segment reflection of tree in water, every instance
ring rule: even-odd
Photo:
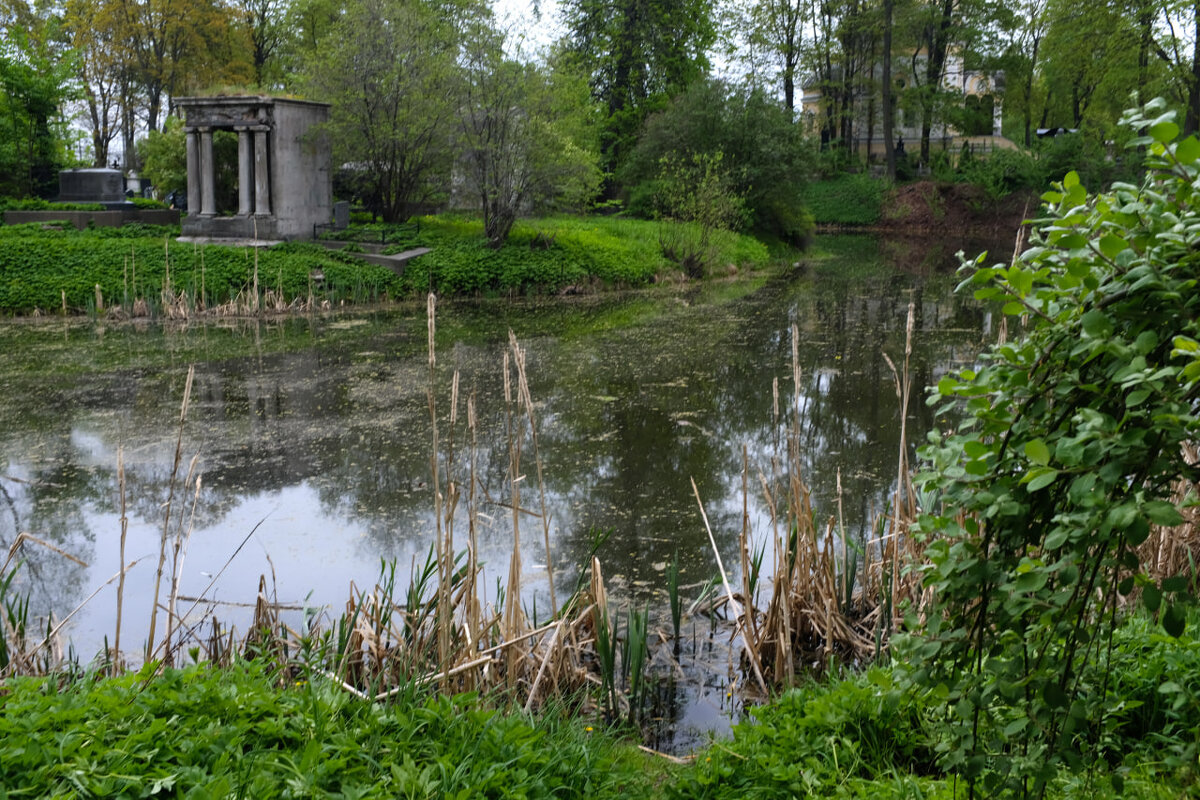
[[[858,243],[841,259],[813,267],[811,277],[779,280],[741,299],[692,307],[658,299],[649,322],[627,325],[618,302],[598,308],[621,322],[608,331],[538,338],[578,323],[580,312],[533,312],[509,319],[503,306],[444,311],[439,321],[438,400],[443,458],[449,438],[449,385],[454,368],[462,371],[454,469],[460,484],[467,476],[466,398],[474,391],[479,411],[477,478],[493,501],[510,500],[501,364],[506,326],[511,322],[527,352],[559,570],[573,571],[590,549],[593,530],[615,530],[601,554],[608,572],[643,586],[661,583],[661,567],[678,549],[686,583],[707,578],[713,571],[711,553],[690,485],[695,478],[726,563],[735,563],[741,520],[741,447],[746,444],[751,456],[751,506],[763,520],[757,470],[771,476],[770,457],[783,452],[779,429],[772,424],[772,380],[777,377],[784,408],[792,395],[790,323],[801,328],[802,468],[820,515],[835,513],[837,471],[840,467],[848,529],[859,533],[882,503],[893,479],[899,447],[899,410],[884,350],[899,364],[903,357],[905,316],[910,295],[918,308],[908,442],[915,445],[932,422],[921,390],[951,364],[974,358],[981,319],[970,303],[950,296],[953,277],[898,272],[881,262],[876,248]],[[421,343],[424,321],[399,314],[389,326],[376,324],[288,354],[200,363],[184,442],[184,471],[191,454],[200,453],[205,490],[197,507],[196,528],[215,526],[248,495],[309,484],[329,517],[355,520],[368,532],[365,547],[384,555],[425,548],[432,530],[426,360]],[[43,520],[90,542],[85,506],[111,512],[116,508],[115,451],[124,441],[131,517],[159,526],[173,457],[183,366],[177,371],[108,374],[64,386],[36,413],[32,428],[53,439],[94,409],[115,409],[93,427],[104,451],[75,475],[68,470],[54,480],[91,484],[84,490],[43,499]],[[523,456],[522,506],[537,509],[536,468],[527,438]],[[481,509],[496,521],[482,534],[495,544],[510,540],[511,513],[500,505]],[[535,517],[521,519],[527,566],[541,558],[541,524]],[[26,488],[9,485],[18,508],[35,506]],[[12,524],[0,496],[0,537]]]
[[[89,525],[83,506],[93,504],[106,493],[106,476],[81,464],[68,440],[59,440],[54,447],[47,447],[29,460],[4,459],[0,474],[0,560],[7,559],[9,550],[21,533],[27,533],[88,563],[94,558],[96,535]],[[17,596],[29,594],[31,613],[39,618],[53,611],[61,616],[74,607],[87,576],[85,567],[36,543],[25,542],[18,553],[18,562],[9,566],[17,571],[10,590]]]

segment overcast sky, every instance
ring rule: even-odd
[[[557,0],[541,0],[537,4],[540,10],[540,19],[534,17],[532,0],[493,0],[493,9],[498,21],[503,25],[510,25],[513,31],[524,35],[525,49],[536,51],[543,48],[562,36],[564,32],[558,14]]]

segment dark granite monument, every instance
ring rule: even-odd
[[[125,192],[125,180],[120,170],[105,168],[85,168],[59,171],[59,202],[80,203],[126,204],[127,200]]]

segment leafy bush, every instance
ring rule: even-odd
[[[915,683],[941,693],[946,706],[944,767],[965,777],[971,790],[1039,795],[1061,770],[1081,771],[1094,767],[1104,752],[1101,740],[1123,714],[1094,675],[1110,672],[1108,641],[1117,624],[1119,599],[1136,589],[1171,637],[1182,634],[1192,583],[1187,575],[1150,577],[1138,549],[1156,526],[1174,527],[1183,521],[1171,494],[1179,477],[1196,478],[1196,468],[1181,455],[1181,444],[1200,438],[1200,359],[1200,294],[1195,291],[1200,272],[1194,246],[1200,215],[1200,143],[1194,136],[1172,144],[1180,131],[1161,100],[1125,114],[1126,125],[1149,132],[1131,143],[1149,148],[1150,173],[1142,185],[1115,184],[1108,193],[1089,195],[1073,172],[1043,198],[1048,205],[1031,238],[1032,247],[1010,266],[968,263],[964,284],[1025,330],[1019,339],[994,346],[980,368],[943,376],[930,402],[966,418],[955,433],[931,434],[918,481],[931,499],[915,530],[927,543],[924,582],[935,598],[922,635],[907,652]]]
[[[1179,638],[1163,635],[1152,620],[1143,615],[1137,615],[1123,624],[1113,635],[1113,656],[1103,671],[1096,670],[1087,678],[1092,684],[1106,685],[1113,719],[1100,741],[1106,757],[1115,766],[1151,761],[1160,763],[1170,770],[1189,770],[1192,782],[1200,778],[1197,769],[1197,754],[1200,749],[1200,642],[1186,635]],[[1188,619],[1189,629],[1198,623],[1194,608]]]
[[[984,156],[975,157],[965,154],[960,158],[957,173],[957,179],[982,187],[993,200],[1023,189],[1043,190],[1049,183],[1044,167],[1034,155],[1021,150],[996,149]]]
[[[881,215],[883,196],[887,184],[864,173],[846,173],[831,179],[816,181],[805,185],[802,195],[803,204],[818,224],[869,225],[878,221]]]
[[[696,82],[661,112],[647,118],[640,140],[617,177],[626,192],[630,213],[645,217],[653,216],[656,195],[660,197],[665,187],[661,167],[664,158],[674,163],[690,163],[696,159],[720,156],[733,194],[744,199],[751,227],[798,246],[812,233],[799,209],[802,205],[800,191],[812,172],[815,155],[814,148],[777,99],[761,91],[742,92],[719,80],[707,79]]]
[[[752,711],[753,719],[737,725],[730,745],[714,747],[665,792],[667,797],[694,800],[705,798],[789,798],[811,796],[827,797],[841,785],[847,796],[878,796],[876,787],[864,793],[862,785],[844,785],[850,778],[867,781],[895,774],[927,775],[936,765],[933,742],[925,730],[923,712],[912,696],[895,683],[890,670],[877,669],[826,685],[814,684],[788,692],[767,706]]]
[[[77,203],[57,202],[36,198],[27,198],[19,199],[4,197],[0,199],[0,211],[12,210],[29,211],[103,211],[106,207],[99,203]]]
[[[130,198],[130,202],[136,207],[140,209],[165,209],[169,207],[166,203],[151,198],[135,197]]]

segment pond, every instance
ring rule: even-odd
[[[695,480],[725,565],[737,572],[744,448],[753,474],[767,472],[780,446],[773,383],[786,404],[793,393],[791,326],[798,326],[804,472],[820,515],[837,513],[839,480],[845,528],[863,538],[896,477],[901,421],[893,374],[884,355],[903,362],[908,305],[916,308],[908,446],[919,442],[934,421],[920,391],[948,370],[973,363],[990,320],[974,301],[952,293],[957,280],[948,254],[851,237],[821,239],[817,247],[831,254],[787,275],[571,300],[455,302],[437,309],[435,390],[442,458],[453,448],[458,470],[473,452],[485,524],[477,535],[490,598],[507,571],[512,542],[503,364],[510,329],[525,351],[550,528],[549,555],[537,517],[521,521],[526,606],[548,615],[547,560],[560,589],[573,585],[599,531],[609,534],[599,552],[612,597],[664,606],[666,563],[678,553],[683,585],[697,585],[715,574],[715,560],[690,482]],[[136,561],[125,590],[123,640],[132,651],[146,636],[164,514],[180,435],[178,484],[192,464],[202,479],[199,494],[175,492],[172,526],[189,530],[179,594],[252,605],[262,575],[279,602],[339,611],[353,586],[373,586],[383,561],[396,561],[400,575],[426,559],[433,537],[427,323],[424,306],[320,316],[139,326],[75,320],[6,323],[0,332],[0,546],[5,550],[25,531],[88,564],[83,566],[43,547],[29,546],[14,589],[30,592],[33,609],[63,616],[96,592],[67,628],[75,650],[87,660],[113,635],[121,531],[118,450],[123,454],[128,522],[126,559]],[[522,506],[539,509],[537,467],[528,441],[522,455]],[[769,519],[757,492],[747,499],[755,538],[770,538]],[[195,364],[188,419],[179,425],[186,374]],[[248,612],[237,605],[217,605],[214,614],[237,623]],[[467,396],[473,396],[477,419],[474,446],[465,425]],[[459,376],[457,421],[449,424],[453,373]]]

